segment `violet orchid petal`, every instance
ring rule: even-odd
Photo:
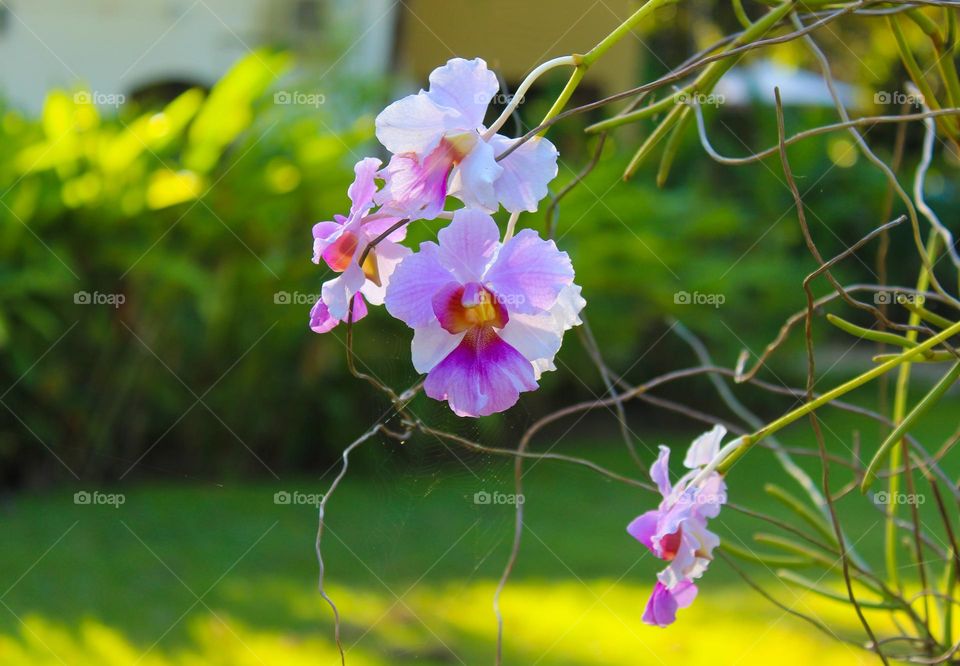
[[[554,242],[543,240],[531,229],[523,229],[503,245],[496,259],[486,273],[485,280],[499,297],[507,302],[510,311],[525,314],[539,314],[548,311],[557,301],[562,290],[573,282],[574,274],[571,262],[567,253],[558,250]]]
[[[508,409],[516,403],[521,392],[537,389],[532,366],[521,354],[501,339],[492,327],[478,327],[468,331],[456,349],[431,370],[424,384],[425,393],[436,400],[447,400],[451,409],[460,416],[483,416]]]

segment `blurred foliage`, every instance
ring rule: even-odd
[[[297,104],[296,99],[318,100],[277,88],[290,60],[284,55],[262,50],[240,61],[211,91],[189,90],[159,109],[126,104],[115,117],[103,117],[84,91],[51,91],[39,120],[6,110],[0,121],[0,273],[0,371],[5,409],[0,411],[0,464],[8,484],[69,477],[71,469],[84,478],[149,474],[264,473],[325,463],[387,406],[346,373],[342,329],[321,337],[306,328],[311,299],[327,275],[310,262],[310,225],[346,209],[352,165],[361,155],[376,154],[371,113],[390,95],[368,82],[333,86],[325,103]],[[612,134],[599,167],[559,205],[558,243],[571,254],[589,306],[586,314],[611,367],[635,380],[694,363],[687,348],[669,334],[665,315],[677,317],[706,338],[718,361],[731,366],[742,347],[759,353],[787,315],[804,307],[801,279],[816,267],[803,244],[777,156],[748,167],[720,167],[705,157],[693,131],[685,138],[666,189],[655,188],[654,165],[648,165],[628,184],[619,178],[637,142],[638,130],[629,128]],[[841,252],[881,221],[886,184],[841,135],[830,135],[790,148],[792,166],[806,197],[811,227],[825,257]],[[543,390],[524,396],[513,414],[457,426],[492,433],[515,419],[528,419],[563,400],[592,398],[603,386],[571,332],[558,360],[560,371],[544,377]],[[377,311],[357,331],[359,365],[399,388],[416,380],[409,359],[409,330]],[[777,135],[771,107],[707,110],[712,142],[722,153],[736,155],[771,145]],[[580,131],[592,117],[564,121],[550,133],[562,152],[556,192],[587,163],[594,146]],[[892,233],[891,279],[910,280],[916,265],[906,224]],[[929,199],[945,220],[957,215],[957,195],[935,167],[929,178]],[[835,271],[843,281],[876,281],[873,245]],[[563,80],[552,76],[520,111],[528,125],[543,114]],[[834,120],[831,110],[790,108],[786,124],[795,130]],[[887,160],[894,128],[878,127],[868,136]],[[720,306],[677,303],[679,293],[723,296]],[[441,405],[420,398],[418,413],[455,422]],[[424,222],[410,229],[413,243],[433,237],[438,225]],[[919,128],[908,135],[907,168],[915,165]],[[800,360],[776,371],[787,381],[800,376]],[[544,228],[543,208],[519,224]],[[897,67],[870,65],[894,78]],[[714,33],[694,31],[697,44]]]
[[[188,456],[201,469],[216,459],[229,469],[259,465],[241,446],[246,443],[270,460],[298,421],[301,441],[313,449],[317,442],[307,435],[320,399],[305,397],[295,418],[282,417],[292,394],[319,396],[323,376],[341,377],[337,342],[326,343],[319,355],[306,325],[309,303],[287,303],[275,294],[287,291],[302,299],[320,286],[318,271],[309,261],[311,222],[340,209],[358,146],[373,134],[369,116],[334,134],[327,128],[331,113],[321,107],[304,110],[277,103],[267,91],[286,68],[288,57],[263,51],[243,59],[209,92],[188,90],[161,109],[121,109],[117,118],[103,118],[84,92],[50,91],[41,119],[33,120],[7,110],[0,124],[3,158],[0,162],[0,246],[4,260],[0,269],[0,341],[5,410],[0,431],[0,463],[19,457],[16,474],[34,475],[39,469],[68,474],[43,447],[48,447],[79,475],[123,471],[152,443],[159,449],[144,465]],[[342,423],[349,419],[332,411],[323,416]]]

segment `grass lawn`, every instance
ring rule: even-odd
[[[318,493],[326,489],[333,473],[322,478],[228,485],[159,483],[99,491],[125,493],[122,507],[75,505],[72,488],[8,499],[1,512],[6,535],[0,558],[3,575],[0,617],[0,663],[7,665],[256,665],[337,664],[330,611],[316,592],[317,563],[312,549],[317,517],[312,506],[275,504],[276,491]],[[656,664],[873,664],[866,654],[835,642],[802,621],[780,611],[742,583],[726,564],[718,560],[700,583],[700,597],[669,630],[647,627],[639,620],[659,564],[625,533],[625,524],[654,501],[644,493],[558,462],[532,464],[525,489],[528,521],[520,561],[504,595],[505,664],[574,666]],[[357,467],[330,501],[325,550],[329,591],[340,607],[349,665],[492,664],[496,628],[490,600],[508,551],[513,525],[512,506],[474,504],[476,492],[511,492],[512,464],[505,460],[457,452],[462,462],[426,442],[413,464],[395,465],[396,444],[370,442],[357,456]],[[770,591],[792,608],[824,619],[839,635],[862,636],[850,608],[789,586],[759,564],[750,568]],[[761,490],[767,478],[787,483],[767,452],[741,462],[730,475],[730,500],[783,515]],[[850,537],[866,560],[878,565],[882,531],[879,513],[856,496],[843,512],[851,521]],[[726,508],[714,525],[724,539],[760,550],[750,536],[769,527]],[[581,439],[561,449],[624,470],[626,457],[614,439],[592,444]],[[832,424],[830,437],[849,437],[847,421]],[[841,582],[834,571],[822,580],[833,587]]]

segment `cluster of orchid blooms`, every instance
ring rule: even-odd
[[[386,167],[376,158],[363,158],[355,165],[355,180],[348,189],[350,212],[313,226],[313,262],[324,263],[338,275],[323,284],[320,298],[310,311],[310,328],[325,334],[343,322],[363,320],[370,305],[384,305],[388,313],[413,328],[412,363],[418,372],[427,374],[422,388],[430,398],[447,401],[452,411],[463,417],[485,416],[511,408],[523,392],[536,390],[541,373],[552,370],[565,331],[581,323],[579,314],[585,305],[568,254],[529,228],[512,235],[513,223],[520,212],[535,212],[557,173],[557,150],[549,140],[539,136],[521,144],[482,125],[490,103],[499,90],[498,80],[482,60],[454,59],[430,73],[429,88],[392,103],[376,117],[376,137],[391,156]],[[690,482],[717,455],[724,430],[718,427],[695,441],[683,462],[691,471],[671,487],[668,475],[669,450],[663,447],[650,473],[664,498],[659,507],[633,520],[627,531],[669,564],[660,574],[643,620],[664,627],[674,620],[676,609],[690,605],[697,591],[693,581],[705,571],[718,538],[705,528],[707,519],[717,516],[725,486],[715,471],[697,485]],[[407,223],[437,219],[452,220],[437,233],[437,242],[423,242],[416,252],[403,245]],[[502,207],[513,216],[503,239],[493,216]],[[449,196],[463,204],[451,213],[446,210]]]

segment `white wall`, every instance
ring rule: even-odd
[[[239,58],[277,33],[295,28],[290,22],[294,0],[3,0],[9,8],[6,27],[0,35],[0,92],[18,108],[34,112],[41,108],[45,92],[52,87],[74,88],[78,83],[91,89],[102,107],[106,95],[123,95],[154,82],[176,80],[212,84]],[[367,73],[386,72],[392,41],[394,0],[327,0],[334,18],[332,27],[344,43],[338,68]]]

